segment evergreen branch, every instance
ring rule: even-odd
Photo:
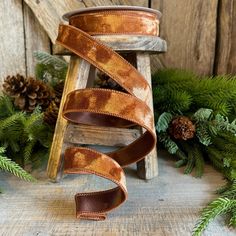
[[[204,125],[204,121],[203,123],[199,123],[197,126],[196,131],[196,135],[198,138],[200,142],[201,143],[205,146],[209,146],[212,142],[211,137],[209,134],[208,126],[207,128],[205,123]]]
[[[176,154],[176,153],[179,149],[178,145],[167,135],[169,134],[164,133],[160,133],[159,136],[158,135],[160,141],[164,146],[170,154]]]
[[[232,208],[236,206],[236,200],[231,200],[227,198],[218,198],[210,203],[206,208],[204,208],[201,214],[201,216],[194,228],[193,231],[193,236],[200,236],[209,223],[217,216],[221,214],[229,212]]]
[[[23,113],[19,112],[16,113],[10,116],[9,117],[2,120],[0,120],[0,136],[1,136],[5,135],[4,130],[10,127],[15,125],[17,122],[21,122],[23,117]]]
[[[230,188],[232,184],[233,183],[229,181],[223,186],[222,186],[215,191],[216,194],[221,194],[230,189]]]
[[[194,155],[195,161],[195,171],[196,175],[194,175],[198,178],[202,177],[204,170],[204,158],[199,146],[195,144],[193,148]]]
[[[0,158],[0,168],[5,171],[7,171],[20,178],[27,181],[35,181],[35,179],[28,173],[24,170],[16,163],[12,161],[8,158],[4,156],[1,153]]]
[[[11,100],[9,96],[5,95],[1,95],[3,96],[0,96],[0,118],[5,118],[14,114],[15,113],[15,109]]]
[[[58,57],[52,55],[48,53],[41,51],[35,51],[34,54],[34,56],[38,62],[43,64],[46,65],[52,65],[58,69],[65,68],[67,67],[67,63],[63,60]]]
[[[187,160],[187,157],[183,151],[179,148],[178,149],[175,154],[178,155],[176,156],[183,160]]]
[[[179,168],[187,164],[187,159],[181,159],[175,162],[175,167],[178,168]]]
[[[30,158],[33,152],[33,149],[37,141],[33,139],[34,140],[30,140],[27,142],[23,152],[24,161],[27,162]]]
[[[229,222],[229,226],[231,226],[235,228],[236,228],[236,207],[234,207],[231,211],[231,217]]]
[[[212,109],[202,108],[198,109],[200,110],[196,110],[198,111],[194,113],[193,118],[196,122],[208,121],[212,114],[213,110]]]
[[[184,170],[184,174],[190,174],[192,171],[195,165],[195,161],[193,152],[192,150],[190,151],[189,149],[188,154],[188,159],[187,164]]]
[[[173,115],[171,113],[165,112],[163,113],[162,113],[158,119],[156,126],[157,132],[166,132],[169,127],[169,125],[173,117]]]

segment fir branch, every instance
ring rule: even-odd
[[[14,126],[18,123],[21,122],[24,115],[23,113],[19,112],[16,113],[12,115],[7,118],[0,120],[0,137],[4,136],[5,134],[4,130],[5,131],[8,128]]]
[[[188,159],[187,164],[184,170],[184,174],[190,174],[192,171],[195,165],[195,161],[194,156],[192,151],[189,151],[188,154]]]
[[[230,188],[232,184],[231,180],[230,182],[229,180],[224,186],[222,186],[215,191],[216,194],[221,194],[230,189]]]
[[[0,96],[0,119],[5,118],[14,114],[15,113],[15,109],[11,100],[9,96],[5,95],[1,95],[3,96]]]
[[[60,69],[65,68],[67,67],[67,63],[63,60],[58,57],[52,55],[48,53],[41,51],[35,51],[34,54],[34,56],[38,62],[43,64],[46,65],[52,65],[57,68]]]
[[[208,121],[211,116],[213,112],[213,110],[211,109],[204,108],[200,108],[200,109],[196,111],[193,115],[193,119],[197,122]]]
[[[201,214],[201,216],[194,228],[193,231],[193,236],[200,236],[209,223],[217,216],[221,214],[229,212],[233,207],[236,207],[236,200],[231,200],[227,198],[218,198],[210,203],[206,208],[204,208]]]
[[[209,133],[208,125],[203,122],[197,125],[196,132],[196,136],[198,137],[200,144],[201,142],[204,146],[208,146],[212,143],[212,139]]]
[[[186,165],[187,163],[187,159],[181,159],[175,162],[175,167],[178,168],[179,168]]]
[[[169,125],[173,117],[173,115],[171,113],[165,112],[163,113],[162,113],[158,119],[156,126],[157,131],[160,132],[166,132],[169,127]]]
[[[229,222],[229,226],[231,226],[235,228],[236,228],[236,207],[234,207],[231,211],[231,217]]]
[[[204,170],[204,159],[201,149],[200,151],[200,146],[196,144],[193,147],[194,156],[195,160],[195,177],[199,178],[202,177]]]
[[[176,154],[176,153],[179,149],[178,145],[165,133],[161,133],[160,135],[159,133],[159,137],[158,135],[160,141],[164,146],[170,154]]]
[[[47,83],[51,85],[53,87],[60,81],[66,80],[65,79],[68,67],[66,62],[56,56],[53,56],[47,53],[43,52],[35,52],[35,57],[37,58],[38,62],[38,63],[35,68],[35,74],[37,79],[42,80]]]
[[[30,158],[33,152],[33,149],[37,141],[33,139],[34,140],[29,140],[25,145],[23,153],[24,162],[27,162]]]
[[[11,160],[5,156],[3,154],[3,148],[1,148],[0,157],[0,168],[5,171],[7,171],[20,178],[27,181],[35,181],[35,179],[29,174],[24,170],[16,163]]]

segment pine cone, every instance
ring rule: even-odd
[[[8,76],[5,80],[3,86],[4,92],[11,97],[14,98],[14,102],[15,106],[22,110],[26,111],[31,112],[39,105],[44,109],[46,109],[50,103],[51,99],[55,97],[55,96],[52,91],[48,86],[47,84],[42,81],[33,79],[31,77],[26,79],[22,76],[18,75],[16,76],[11,76],[13,77]]]
[[[176,139],[186,140],[189,139],[193,138],[195,134],[195,126],[189,118],[184,116],[180,116],[176,118],[175,118],[171,121],[170,130],[169,128],[170,135]]]
[[[5,80],[4,79],[3,88],[4,93],[11,97],[16,97],[20,96],[20,94],[24,93],[26,90],[26,86],[27,82],[25,78],[21,75],[17,74],[16,76],[7,76]]]
[[[43,116],[44,122],[45,122],[50,125],[53,126],[55,126],[57,120],[59,109],[59,108],[55,102],[53,101],[52,101],[44,113],[44,118]]]
[[[60,103],[64,88],[64,80],[63,82],[62,80],[58,82],[54,87],[55,98],[54,101],[59,108],[60,104]]]
[[[95,87],[106,88],[107,88],[120,91],[124,91],[124,89],[117,83],[107,75],[104,73],[100,71],[98,71],[97,74],[97,76],[95,80]]]

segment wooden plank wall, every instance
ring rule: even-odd
[[[236,29],[234,26],[236,22],[236,2],[233,0],[213,0],[209,1],[199,0],[191,1],[193,0],[152,0],[151,3],[152,8],[160,10],[163,14],[161,21],[161,36],[168,42],[168,52],[164,54],[156,56],[152,56],[152,67],[153,71],[161,67],[172,67],[190,69],[200,74],[215,74],[236,73],[236,49],[235,51]],[[26,75],[33,75],[35,62],[33,58],[33,51],[38,50],[51,52],[51,44],[49,38],[54,42],[57,32],[57,24],[62,21],[60,16],[65,12],[77,8],[108,5],[135,5],[148,7],[149,0],[61,0],[0,0],[0,86],[5,76],[19,73]],[[41,12],[36,10],[41,8]],[[44,25],[46,21],[49,25]],[[49,33],[50,26],[52,31]],[[48,18],[45,20],[46,14]]]
[[[49,38],[43,28],[38,22],[30,8],[21,0],[1,0],[0,3],[0,68],[0,85],[5,77],[8,75],[13,75],[17,73],[24,75],[34,75],[34,69],[35,61],[33,57],[33,51],[37,50],[41,50],[49,52],[51,47]]]

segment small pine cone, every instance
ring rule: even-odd
[[[171,121],[170,130],[169,128],[170,135],[176,139],[185,140],[187,140],[193,138],[195,134],[195,126],[189,118],[184,116],[180,116],[176,118],[175,118]]]
[[[124,91],[124,90],[117,82],[112,79],[107,75],[104,73],[100,71],[98,71],[97,74],[97,78],[95,80],[95,87],[106,88],[120,91]]]
[[[61,98],[63,93],[64,87],[64,81],[61,81],[54,86],[54,90],[55,96],[54,101],[58,107],[60,106]]]
[[[3,92],[9,96],[12,97],[18,97],[23,93],[26,91],[26,87],[27,81],[24,76],[18,74],[15,76],[7,76],[5,80],[4,79],[3,88]]]
[[[57,120],[59,109],[59,108],[55,102],[53,101],[52,101],[44,113],[44,118],[43,116],[44,122],[45,122],[50,125],[53,126],[55,126]]]
[[[62,80],[58,82],[54,87],[54,89],[56,97],[61,98],[63,93],[64,87],[64,80],[63,82]]]

